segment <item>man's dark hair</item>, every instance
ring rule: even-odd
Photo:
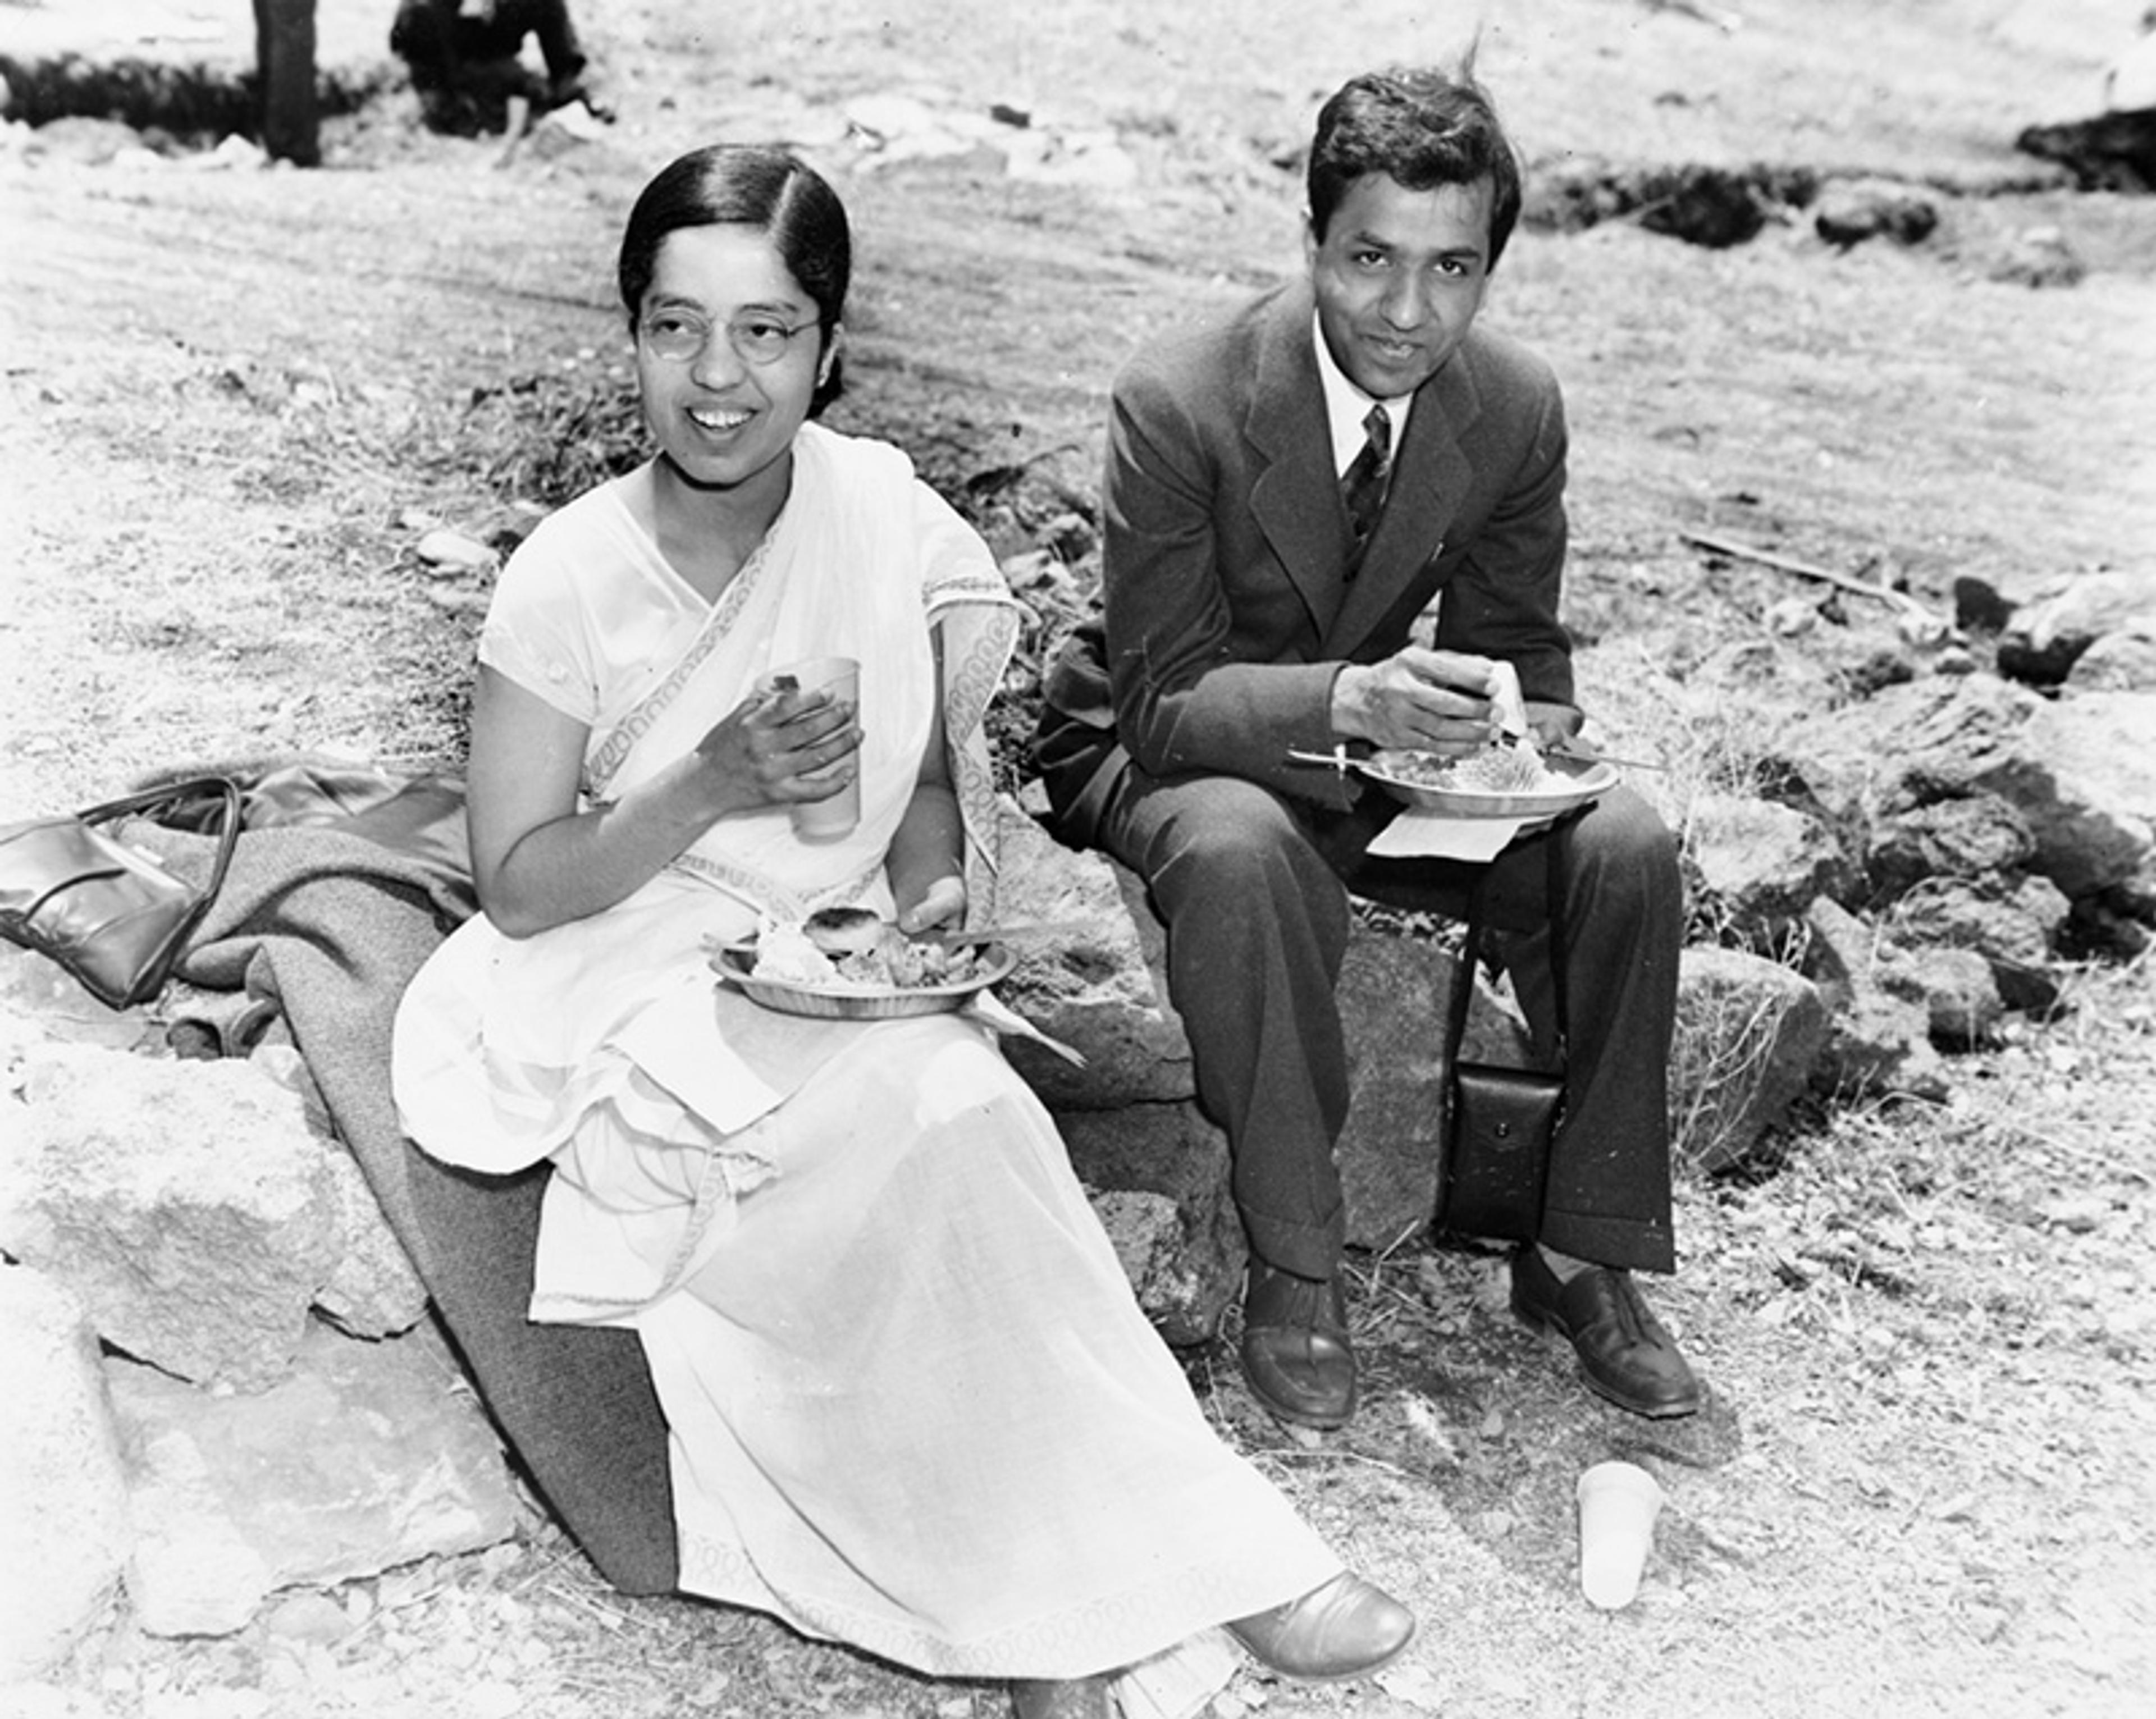
[[[1380,172],[1410,190],[1424,191],[1450,184],[1471,185],[1487,177],[1494,188],[1487,265],[1493,269],[1517,219],[1522,198],[1520,167],[1487,92],[1466,71],[1455,74],[1430,67],[1366,73],[1352,80],[1329,98],[1319,113],[1306,172],[1309,218],[1314,235],[1322,244],[1332,216],[1353,181]]]
[[[850,233],[843,203],[825,179],[791,152],[773,146],[721,145],[695,150],[669,164],[643,189],[627,221],[618,259],[618,287],[634,331],[654,275],[660,244],[673,230],[710,224],[742,224],[766,231],[787,268],[816,305],[824,346],[843,316],[850,275]],[[836,360],[812,398],[809,415],[814,417],[839,396],[844,386],[841,360]]]

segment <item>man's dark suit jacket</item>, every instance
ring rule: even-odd
[[[1105,500],[1105,615],[1067,639],[1048,675],[1037,752],[1066,839],[1089,843],[1092,814],[1130,758],[1152,774],[1231,773],[1335,808],[1349,804],[1354,784],[1334,769],[1289,762],[1289,748],[1331,751],[1330,697],[1339,663],[1378,661],[1408,643],[1411,623],[1440,595],[1436,644],[1512,661],[1527,700],[1569,706],[1574,698],[1568,641],[1557,618],[1567,535],[1563,501],[1567,439],[1559,388],[1547,365],[1514,341],[1478,327],[1417,395],[1395,463],[1386,506],[1358,572],[1347,577],[1350,531],[1339,489],[1316,352],[1312,291],[1301,280],[1267,293],[1227,321],[1154,344],[1130,362],[1113,388]]]

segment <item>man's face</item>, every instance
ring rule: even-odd
[[[1353,180],[1331,218],[1324,239],[1306,229],[1306,247],[1322,331],[1333,359],[1353,382],[1374,398],[1390,398],[1408,393],[1434,375],[1460,346],[1481,307],[1487,280],[1493,184],[1486,177],[1469,185],[1446,184],[1425,191],[1411,190],[1381,172]]]

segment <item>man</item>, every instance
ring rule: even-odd
[[[429,123],[439,129],[463,131],[494,129],[506,110],[512,128],[536,106],[543,110],[582,101],[597,121],[613,118],[597,92],[593,68],[580,44],[566,0],[400,0],[389,37],[392,50],[405,61],[415,90],[420,94]],[[526,71],[520,59],[524,41],[535,35],[547,74],[542,87]]]
[[[1539,359],[1476,321],[1521,203],[1518,167],[1486,95],[1469,77],[1418,69],[1355,78],[1324,105],[1308,165],[1307,277],[1270,291],[1218,326],[1168,338],[1135,357],[1114,386],[1106,478],[1102,613],[1066,640],[1049,673],[1036,752],[1062,838],[1106,850],[1142,875],[1168,931],[1168,989],[1190,1034],[1199,1101],[1229,1135],[1236,1201],[1252,1248],[1240,1354],[1254,1394],[1284,1420],[1330,1429],[1353,1414],[1356,1371],[1339,1272],[1346,1224],[1332,1151],[1348,1102],[1346,1054],[1334,991],[1350,926],[1348,894],[1460,916],[1481,866],[1435,859],[1370,859],[1365,850],[1399,807],[1347,772],[1292,757],[1365,744],[1464,755],[1491,741],[1516,672],[1525,721],[1540,742],[1571,741],[1582,725],[1558,606],[1565,540],[1565,425],[1558,384]],[[1630,1275],[1673,1266],[1666,1085],[1682,911],[1672,838],[1642,799],[1620,788],[1571,825],[1561,848],[1568,1038],[1567,1116],[1553,1149],[1539,1238],[1512,1260],[1514,1311],[1570,1337],[1589,1384],[1624,1408],[1659,1417],[1696,1410],[1701,1387]],[[1525,835],[1488,865],[1484,906],[1538,1041],[1552,1029],[1545,836]],[[1410,624],[1435,603],[1435,648],[1411,643]]]

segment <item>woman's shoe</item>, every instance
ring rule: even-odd
[[[1013,1679],[1011,1685],[1013,1712],[1016,1719],[1115,1719],[1116,1706],[1110,1691],[1111,1677],[1106,1675],[1073,1680],[1045,1680]]]
[[[1305,1681],[1338,1681],[1366,1675],[1390,1662],[1410,1642],[1416,1627],[1412,1614],[1382,1590],[1350,1573],[1344,1572],[1296,1601],[1228,1624],[1227,1629],[1258,1661],[1281,1675]]]

